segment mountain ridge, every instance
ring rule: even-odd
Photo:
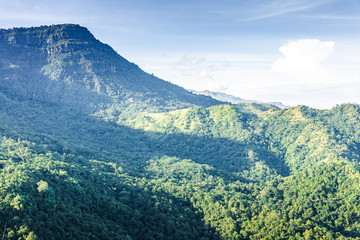
[[[215,99],[223,102],[227,102],[233,104],[250,103],[265,104],[269,104],[273,105],[282,109],[286,108],[290,108],[291,107],[283,104],[284,103],[278,102],[263,102],[255,100],[248,100],[228,94],[220,92],[217,92],[206,90],[203,91],[189,90],[190,92],[201,95],[209,96]]]
[[[3,57],[0,62],[4,76],[1,86],[10,88],[16,85],[27,84],[27,91],[20,91],[21,85],[16,89],[10,89],[4,92],[18,93],[27,98],[34,98],[40,92],[54,94],[50,96],[39,96],[40,99],[52,100],[56,103],[65,101],[69,104],[81,101],[86,102],[90,100],[86,95],[95,95],[99,98],[92,103],[95,105],[105,105],[109,108],[115,105],[127,106],[132,105],[143,105],[143,108],[151,108],[158,104],[159,108],[166,107],[172,108],[176,105],[182,104],[186,107],[192,106],[192,102],[206,106],[218,103],[210,98],[201,97],[191,94],[182,88],[146,73],[137,66],[116,53],[111,47],[100,42],[85,28],[78,25],[65,24],[31,28],[18,28],[0,31],[1,53]],[[42,92],[32,88],[32,84],[43,88]],[[29,57],[33,58],[33,62],[25,61]],[[58,91],[49,91],[49,87]],[[32,79],[23,75],[34,76]],[[146,104],[146,100],[153,102]],[[9,80],[13,83],[8,84]]]

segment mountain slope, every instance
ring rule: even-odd
[[[134,64],[128,62],[108,46],[100,42],[86,29],[77,25],[57,25],[47,27],[0,30],[0,224],[6,239],[255,239],[355,239],[360,236],[359,213],[360,113],[358,104],[347,104],[328,110],[317,110],[302,106],[284,109],[268,104],[247,103],[235,105],[222,104],[210,98],[192,94],[181,88],[145,73]]]
[[[197,105],[208,106],[216,104],[215,100],[190,93],[182,88],[164,81],[142,71],[139,67],[120,56],[109,46],[98,41],[86,28],[76,25],[67,24],[33,28],[18,28],[6,30],[0,30],[0,83],[2,93],[12,99],[44,101],[53,104],[66,104],[74,107],[79,105],[91,112],[112,108],[116,110],[120,105],[122,111],[127,107],[131,106],[137,109],[174,109]]]

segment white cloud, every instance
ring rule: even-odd
[[[213,76],[212,76],[214,69],[212,65],[208,65],[210,66],[204,66],[198,73],[198,74],[201,80],[202,79],[213,79]]]
[[[273,101],[280,101],[288,105],[306,105],[318,108],[330,108],[335,105],[347,102],[360,102],[359,94],[360,88],[359,78],[360,74],[360,49],[356,40],[346,41],[336,38],[336,50],[334,41],[321,41],[317,39],[301,39],[284,44],[280,49],[278,45],[273,47],[271,53],[246,54],[236,53],[203,53],[197,52],[185,54],[177,52],[157,55],[153,53],[146,58],[142,55],[134,61],[149,72],[155,73],[155,75],[189,89],[218,91],[223,92],[247,99],[253,99],[266,102]],[[275,54],[278,47],[282,56]]]
[[[183,65],[190,65],[194,66],[195,65],[199,65],[205,62],[207,60],[204,57],[191,55],[184,55],[177,61],[176,65],[182,66]]]
[[[360,17],[357,15],[333,15],[319,14],[317,15],[306,15],[303,17],[310,18],[324,20],[343,20],[356,21],[360,20]]]
[[[334,52],[335,43],[332,41],[322,42],[317,39],[302,39],[290,42],[282,46],[279,50],[284,56],[283,58],[276,60],[272,67],[272,71],[285,74],[300,82],[323,83],[333,81],[333,75],[332,70],[324,65],[324,61]]]
[[[320,0],[316,1],[308,0],[294,0],[290,1],[286,0],[275,0],[271,1],[268,1],[267,4],[260,5],[257,10],[253,13],[253,16],[252,16],[241,20],[246,21],[258,20],[280,16],[286,14],[298,12],[307,10],[324,5],[332,1],[333,0]]]
[[[189,83],[194,83],[194,80],[202,83],[204,87],[204,82],[213,84],[212,81],[214,81],[214,73],[220,68],[226,67],[226,64],[222,63],[214,62],[214,60],[207,57],[201,55],[187,54],[178,58],[178,59],[173,66],[173,70],[177,71],[179,76],[183,76],[182,77],[184,81],[186,76],[187,80],[185,81]]]

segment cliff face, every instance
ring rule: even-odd
[[[93,43],[99,43],[89,31],[85,28],[78,25],[70,24],[63,25],[45,26],[40,27],[24,28],[4,29],[0,29],[0,39],[3,43],[7,43],[12,46],[32,48],[45,49],[65,49],[73,44],[80,43],[86,44]]]

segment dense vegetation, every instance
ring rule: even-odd
[[[239,105],[224,105],[212,99],[192,94],[183,89],[147,74],[115,53],[110,47],[99,42],[84,28],[74,25],[59,25],[48,27],[0,30],[0,226],[4,239],[272,239],[360,239],[360,105],[345,104],[329,110],[317,110],[302,106],[284,109],[267,104],[246,103]]]

